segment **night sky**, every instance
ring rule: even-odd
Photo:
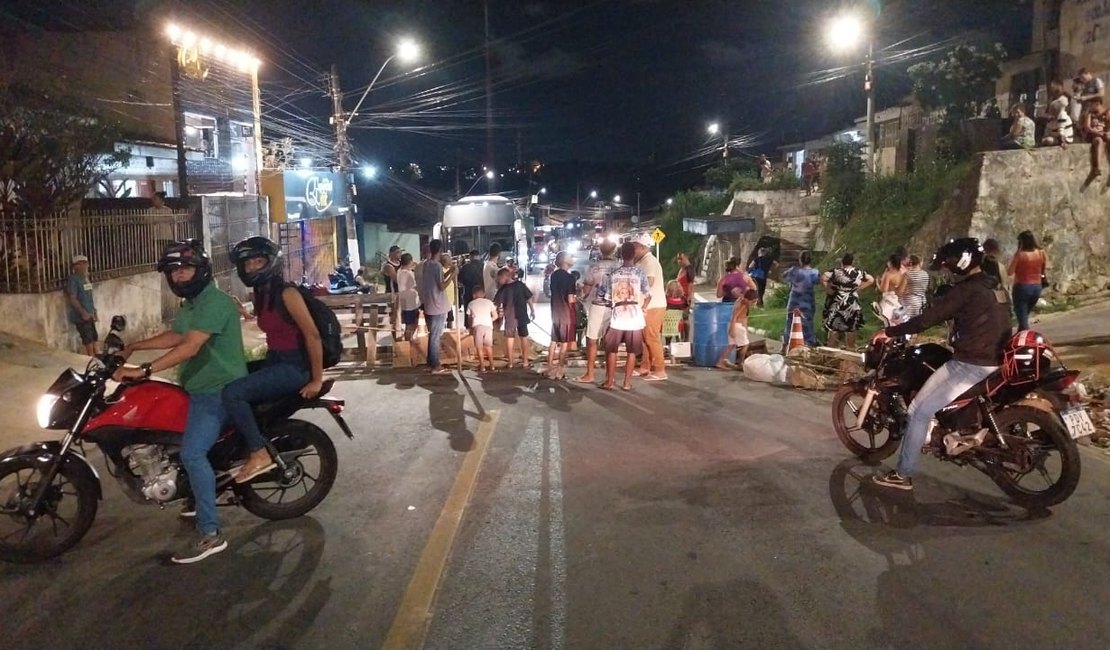
[[[489,0],[490,27],[494,42],[495,135],[498,166],[524,159],[628,162],[665,169],[708,164],[710,156],[690,157],[705,144],[705,125],[714,120],[727,124],[733,137],[752,142],[742,155],[772,153],[778,145],[826,134],[863,114],[862,74],[858,69],[820,83],[825,71],[863,60],[862,49],[854,55],[833,55],[823,41],[823,24],[842,7],[875,7],[876,0],[851,3],[822,0],[602,0],[587,1]],[[140,25],[168,13],[200,29],[221,29],[253,47],[263,60],[264,111],[322,138],[328,134],[330,105],[323,95],[325,70],[338,63],[342,88],[350,93],[363,89],[401,36],[412,36],[424,46],[424,58],[415,68],[391,62],[364,105],[355,136],[358,157],[373,162],[416,160],[428,165],[485,162],[484,35],[482,0],[97,0],[29,1],[1,5],[16,18],[6,24],[74,28]],[[1027,0],[884,0],[877,23],[877,49],[900,43],[894,50],[932,47],[954,37],[1001,41],[1016,55],[1028,51],[1032,8]],[[880,68],[877,85],[880,107],[899,102],[909,91],[905,62]],[[347,95],[345,106],[352,109],[358,95]]]

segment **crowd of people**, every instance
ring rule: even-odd
[[[807,251],[800,253],[797,263],[784,270],[780,277],[789,288],[787,304],[787,323],[781,338],[788,342],[791,326],[790,317],[796,309],[801,314],[804,341],[807,346],[820,345],[814,327],[817,299],[816,290],[819,285],[825,292],[822,322],[828,346],[854,348],[857,334],[863,327],[867,317],[860,294],[874,285],[878,295],[870,304],[870,311],[882,321],[897,322],[915,317],[923,312],[929,301],[929,288],[934,281],[923,265],[923,259],[900,248],[889,256],[878,278],[857,266],[853,253],[844,254],[836,267],[822,272],[813,267],[812,255]],[[996,239],[988,239],[983,242],[984,256],[982,267],[984,273],[994,277],[1002,287],[1009,287],[1013,311],[1019,330],[1029,330],[1031,315],[1041,297],[1042,289],[1048,286],[1048,257],[1030,230],[1018,234],[1015,251],[1007,263],[1003,264],[1001,246]]]
[[[1039,146],[1056,146],[1066,148],[1078,139],[1090,143],[1090,174],[1093,179],[1102,175],[1102,158],[1110,159],[1110,109],[1106,106],[1103,81],[1086,68],[1081,68],[1073,80],[1070,94],[1065,88],[1064,83],[1059,80],[1050,81],[1047,85],[1048,102],[1042,111],[1035,116],[1044,122],[1043,134],[1039,141]],[[1016,104],[1010,108],[1011,127],[999,144],[1003,149],[1031,149],[1038,146],[1036,123],[1024,105]]]

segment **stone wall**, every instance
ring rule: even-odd
[[[1006,259],[1016,250],[1017,234],[1024,230],[1032,231],[1049,256],[1049,277],[1058,292],[1068,294],[1094,293],[1110,288],[1110,186],[1105,175],[1091,182],[1088,178],[1088,149],[1086,145],[1075,145],[1064,150],[1054,147],[1023,151],[998,151],[979,154],[969,174],[946,203],[912,239],[911,250],[925,252],[926,256],[948,238],[969,235],[984,239],[992,237],[999,240]]]
[[[120,313],[128,319],[127,340],[134,340],[153,333],[163,328],[162,311],[162,295],[163,275],[152,272],[94,283],[93,295],[99,318],[98,332],[103,338],[112,316]],[[42,294],[0,294],[0,331],[58,349],[76,351],[81,349],[76,331],[68,321],[66,297],[61,290]]]
[[[732,215],[752,218],[756,215],[747,214],[752,210],[759,211],[753,206],[762,206],[762,216],[767,218],[786,217],[800,217],[820,213],[820,197],[816,195],[805,196],[796,190],[758,190],[756,191],[738,191],[734,193]]]

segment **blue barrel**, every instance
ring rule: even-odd
[[[734,303],[710,302],[700,302],[693,305],[692,327],[693,331],[692,346],[693,362],[695,366],[711,367],[715,366],[720,355],[728,344],[728,324],[730,320]]]

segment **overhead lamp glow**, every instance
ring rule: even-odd
[[[306,169],[311,168],[313,162],[312,158],[306,157],[301,158],[299,162],[302,169]]]
[[[598,195],[597,191],[595,190],[594,190],[589,193],[590,198],[596,199]]]
[[[182,30],[177,24],[173,23],[169,23],[166,27],[165,32],[168,38],[173,42],[177,42],[182,34]]]
[[[413,62],[418,59],[420,55],[420,47],[412,38],[403,38],[398,44],[396,57],[402,62],[407,63]]]
[[[667,206],[671,206],[672,205],[674,201],[673,198],[667,198],[666,200],[666,204]]]
[[[488,179],[493,179],[495,176],[495,172],[492,170],[485,172],[485,177]]]
[[[202,37],[199,44],[199,48],[202,54],[209,54],[212,50],[214,46],[213,42],[207,37]]]
[[[367,165],[362,167],[362,172],[365,178],[372,179],[376,177],[377,172],[377,168],[372,165]]]
[[[615,203],[620,203],[621,199],[621,197],[619,194],[614,196],[613,201]]]
[[[187,31],[182,35],[181,40],[181,44],[185,47],[191,47],[195,45],[197,41],[197,35],[191,31]]]
[[[846,50],[854,47],[863,41],[864,33],[864,23],[857,15],[845,14],[835,18],[829,23],[826,34],[826,39],[830,47],[839,50]]]

